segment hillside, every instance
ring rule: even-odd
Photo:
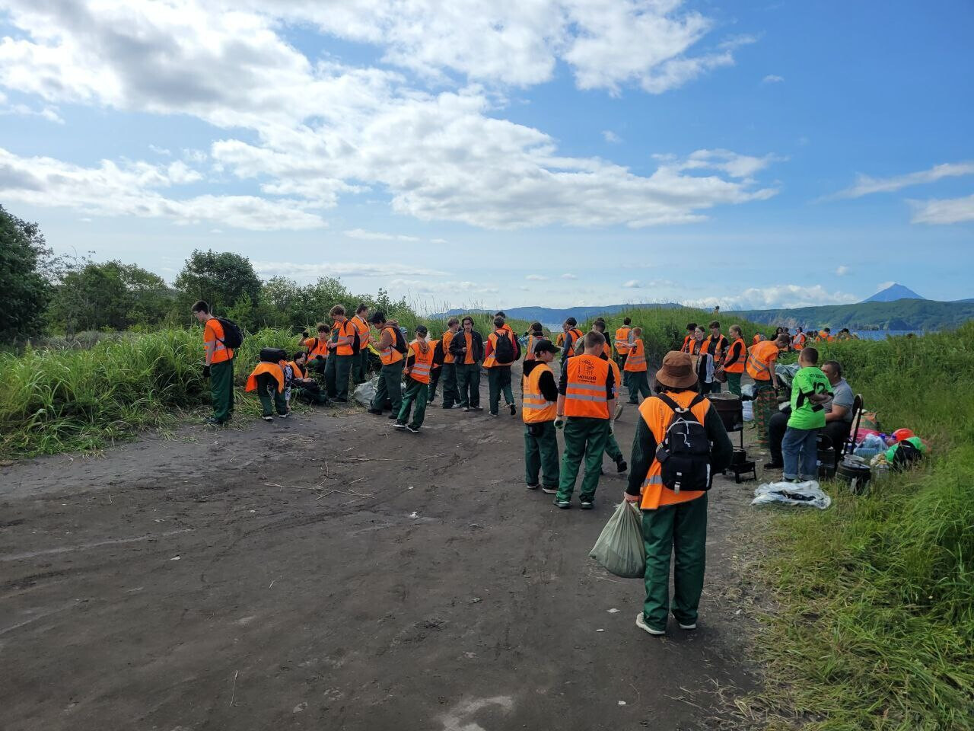
[[[765,324],[781,325],[790,327],[817,328],[828,326],[834,329],[846,327],[855,330],[877,329],[933,331],[954,328],[974,318],[974,302],[941,302],[919,299],[901,299],[893,302],[865,302],[856,304],[768,310],[757,310],[727,313],[725,317],[734,315]]]
[[[569,317],[575,317],[578,322],[582,322],[600,315],[611,315],[625,310],[638,309],[674,309],[682,306],[671,303],[652,303],[650,304],[622,304],[586,307],[576,307],[563,309],[540,307],[517,307],[504,309],[505,314],[511,319],[525,320],[531,322],[540,322],[544,324],[559,324],[563,322]],[[432,319],[469,314],[470,310],[458,309],[452,309],[444,313],[432,315]]]
[[[862,302],[892,302],[903,299],[913,299],[922,300],[926,299],[909,288],[894,282],[893,284],[868,298]]]

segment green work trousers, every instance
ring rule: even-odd
[[[390,365],[383,365],[380,370],[376,391],[370,406],[373,411],[382,411],[386,398],[390,400],[393,414],[398,414],[402,404],[402,373],[405,363],[404,359]]]
[[[580,490],[580,500],[588,502],[594,499],[600,476],[603,455],[607,442],[609,421],[605,419],[586,417],[568,417],[564,429],[565,446],[560,473],[559,488],[557,495],[558,501],[570,501],[574,489],[575,483],[583,458],[585,462],[585,471]]]
[[[355,355],[337,355],[333,352],[327,360],[325,375],[326,379],[327,395],[331,398],[348,400],[349,380],[353,362],[359,357]]]
[[[613,433],[609,432],[607,435],[604,453],[609,457],[609,458],[618,464],[619,462],[624,461],[624,456],[615,438]]]
[[[741,394],[741,385],[742,373],[725,373],[727,378],[727,383],[730,393],[740,396]]]
[[[514,404],[514,397],[512,389],[511,372],[511,366],[504,366],[496,365],[488,369],[489,409],[490,413],[496,415],[498,412],[500,396],[503,393],[506,405]]]
[[[352,373],[353,381],[356,385],[363,383],[368,379],[369,363],[369,351],[366,346],[358,353],[352,356],[353,361]]]
[[[465,408],[469,407],[472,408],[479,407],[480,401],[480,363],[474,363],[472,364],[456,363],[456,372],[459,394],[459,402],[461,406]]]
[[[443,405],[444,408],[449,408],[460,401],[460,398],[457,386],[457,368],[455,363],[444,363],[441,369],[440,383],[442,383]]]
[[[232,416],[234,408],[234,376],[233,359],[210,365],[210,384],[213,407],[213,418],[221,424],[229,421]]]
[[[327,405],[328,401],[327,396],[319,389],[298,387],[293,390],[295,398],[308,404]]]
[[[262,373],[256,376],[257,394],[261,404],[263,416],[272,416],[275,409],[280,416],[288,413],[288,408],[284,392],[278,390],[278,382],[270,373]]]
[[[546,488],[553,489],[559,488],[559,462],[557,436],[553,421],[525,424],[524,438],[525,446],[525,479],[527,485],[539,485],[539,473],[543,480],[541,484]]]
[[[644,398],[648,398],[651,394],[647,371],[640,371],[638,372],[628,372],[628,381],[627,385],[629,394],[629,403],[634,404],[638,404],[640,394]]]
[[[663,506],[657,510],[643,510],[642,527],[646,557],[645,582],[646,595],[643,612],[646,624],[653,629],[665,630],[670,607],[669,596],[669,584],[671,553],[675,556],[674,571],[674,601],[672,611],[679,624],[687,625],[696,623],[705,572],[708,497],[706,493],[699,498],[686,502]]]
[[[410,426],[418,428],[423,424],[428,400],[428,384],[417,381],[407,376],[407,384],[398,415],[397,422],[404,425],[408,422],[413,405],[415,404],[415,410]]]

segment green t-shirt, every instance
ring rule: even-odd
[[[814,394],[832,393],[831,385],[826,375],[818,367],[804,367],[797,372],[792,382],[791,401],[792,412],[788,422],[788,427],[805,430],[817,429],[826,426],[826,411],[823,404],[815,404],[809,401],[808,396]]]

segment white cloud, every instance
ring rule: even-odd
[[[909,201],[914,210],[911,222],[940,225],[974,221],[974,195],[953,199],[936,199],[924,201]]]
[[[873,178],[859,174],[854,186],[829,196],[830,199],[839,198],[857,198],[869,194],[885,192],[894,192],[906,187],[935,182],[946,177],[954,177],[974,174],[974,162],[961,162],[936,165],[930,169],[887,178]]]
[[[449,242],[445,239],[441,238],[433,238],[435,239],[430,239],[431,243],[438,244],[446,244]]]
[[[852,272],[849,267],[845,265],[841,265],[837,267],[836,272],[835,272],[837,276],[843,276],[847,275]]]
[[[401,290],[407,290],[419,294],[435,294],[455,296],[459,294],[496,294],[500,291],[497,286],[468,281],[438,282],[431,282],[426,280],[406,279],[394,279],[389,282],[391,287]]]
[[[98,167],[87,168],[44,157],[22,158],[0,148],[0,199],[20,201],[31,205],[68,207],[89,214],[104,216],[124,215],[151,218],[166,218],[181,224],[212,222],[253,230],[270,230],[319,228],[327,225],[320,217],[307,211],[301,202],[286,200],[271,201],[251,196],[225,196],[203,195],[187,199],[166,198],[156,190],[194,181],[194,173],[178,163],[165,167],[139,162],[122,165],[103,160]]]
[[[374,232],[358,228],[344,231],[344,235],[350,238],[361,240],[386,241],[395,241],[414,242],[421,241],[419,237],[404,235],[396,235],[380,232]]]
[[[641,283],[637,280],[629,280],[622,284],[622,288],[630,288],[632,289],[641,288]]]
[[[709,297],[690,301],[688,304],[705,308],[710,308],[718,304],[723,311],[788,308],[835,304],[846,304],[860,300],[855,295],[839,292],[830,292],[820,285],[806,285],[782,284],[761,288],[749,288],[737,295],[718,297]]]
[[[561,275],[562,280],[563,279],[570,280],[577,280],[578,278],[577,276],[571,273],[565,273]]]
[[[548,277],[543,275],[535,274],[530,274],[525,277],[526,280],[531,281],[547,281]]]
[[[168,157],[172,155],[171,150],[157,146],[153,144],[148,145],[149,150],[158,155],[164,156]]]
[[[71,103],[158,114],[189,115],[240,135],[216,141],[210,149],[214,170],[256,184],[263,196],[237,197],[259,202],[250,216],[227,196],[214,196],[230,220],[218,219],[186,201],[168,201],[140,187],[125,194],[129,204],[94,203],[82,195],[58,189],[33,197],[38,205],[89,206],[103,215],[165,215],[178,220],[218,220],[222,225],[301,228],[325,225],[315,210],[337,206],[340,195],[375,190],[390,196],[393,211],[424,220],[446,220],[497,229],[553,225],[638,227],[702,221],[710,208],[767,199],[777,191],[750,178],[777,158],[704,150],[643,176],[599,159],[561,156],[553,139],[541,131],[500,118],[504,98],[475,84],[476,79],[523,85],[549,80],[558,58],[572,66],[579,87],[617,89],[632,83],[656,94],[679,85],[710,68],[731,63],[733,48],[752,39],[734,39],[696,56],[687,55],[711,29],[711,21],[676,0],[541,0],[536,3],[483,3],[478,0],[332,3],[280,0],[270,6],[256,1],[142,0],[59,1],[7,0],[10,21],[21,32],[0,40],[0,85],[40,97],[47,103]],[[383,68],[346,68],[330,60],[311,61],[281,36],[281,21],[316,25],[325,33],[382,47],[386,61],[448,81],[446,71],[467,75],[435,94],[410,87],[405,75]],[[198,165],[208,159],[204,152],[183,150],[183,161]]]
[[[49,106],[45,106],[39,109],[35,109],[23,103],[12,104],[5,106],[7,100],[5,96],[0,95],[0,115],[7,116],[16,116],[39,117],[56,124],[64,124],[64,120],[60,116],[56,107]]]
[[[779,83],[784,81],[784,77],[777,75],[771,74],[766,76],[762,79],[762,83],[768,84],[773,83]]]
[[[323,277],[402,277],[406,276],[435,277],[446,276],[445,272],[427,268],[398,263],[385,263],[379,264],[340,262],[303,263],[255,261],[253,265],[256,272],[264,277],[283,276],[302,281],[313,281]],[[402,281],[397,279],[392,282]]]
[[[622,139],[614,132],[610,130],[605,130],[601,133],[604,139],[607,143],[614,144],[622,143]]]

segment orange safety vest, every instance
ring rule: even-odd
[[[615,337],[615,346],[616,352],[620,355],[627,355],[631,347],[629,340],[629,336],[631,329],[629,326],[622,326],[616,330]]]
[[[748,357],[746,363],[746,369],[749,375],[756,381],[767,381],[771,380],[771,369],[778,357],[779,351],[777,345],[772,341],[761,341],[749,349]]]
[[[609,363],[601,358],[583,353],[570,359],[567,364],[567,384],[564,405],[564,415],[570,417],[584,417],[610,419],[606,386],[610,370]]]
[[[329,353],[327,346],[329,340],[325,339],[324,340],[317,338],[309,338],[302,341],[302,343],[308,350],[308,359],[310,360],[319,356],[326,359],[328,357]]]
[[[435,350],[440,341],[437,340],[429,340],[428,343],[430,347],[434,352],[434,358],[435,356]],[[434,361],[432,366],[432,370],[435,370],[441,367],[442,364],[439,364]]]
[[[793,344],[795,348],[800,349],[804,347],[807,338],[804,332],[802,332],[795,335],[793,339]]]
[[[706,351],[704,347],[707,341],[697,341],[693,338],[688,345],[688,349],[684,351],[692,355],[697,355],[701,353]]]
[[[340,324],[337,320],[334,324],[333,331],[338,333],[337,338],[354,338],[356,329],[350,320],[346,320]],[[335,354],[341,356],[348,356],[353,355],[353,349],[351,344],[347,345],[339,344],[334,350]]]
[[[299,379],[305,379],[305,374],[302,368],[293,361],[288,361],[288,365],[293,369],[294,378]]]
[[[234,357],[234,351],[226,347],[223,342],[225,335],[222,324],[215,318],[208,319],[204,326],[204,347],[211,355],[211,364],[221,363],[230,360]]]
[[[567,357],[574,357],[574,350],[578,339],[582,337],[583,335],[582,331],[577,328],[571,328],[565,335],[564,343],[568,346]]]
[[[701,497],[706,492],[688,490],[677,493],[662,485],[661,466],[654,457],[642,485],[640,508],[644,510],[654,510],[662,506],[689,501]],[[644,400],[639,408],[639,413],[656,440],[657,445],[662,444],[666,436],[666,432],[674,412],[659,398],[651,397]],[[698,395],[696,391],[669,392],[667,395],[683,408],[687,408],[692,400]],[[711,402],[706,399],[692,408],[691,412],[700,423],[704,425]]]
[[[352,319],[353,326],[359,334],[360,344],[360,350],[364,350],[368,345],[370,341],[370,325],[362,318],[356,314]]]
[[[705,351],[710,353],[717,361],[721,343],[724,343],[724,351],[726,352],[728,340],[720,333],[715,341],[712,335],[708,336],[704,339]]]
[[[545,363],[540,363],[534,367],[523,381],[522,388],[523,392],[522,411],[523,422],[528,424],[553,421],[557,415],[557,402],[546,401],[541,391],[539,383],[542,374],[546,372],[554,375],[550,367]]]
[[[636,339],[633,343],[624,365],[624,370],[628,372],[646,372],[648,368],[645,356],[645,348],[642,339]]]
[[[407,375],[416,381],[426,384],[430,383],[430,374],[432,369],[433,359],[433,348],[430,346],[424,354],[418,341],[415,340],[410,343],[410,347],[415,357],[413,364],[407,372]]]
[[[483,368],[491,368],[498,365],[503,366],[511,365],[511,363],[500,363],[495,359],[496,348],[496,344],[498,337],[498,331],[502,331],[506,330],[509,338],[511,338],[511,343],[513,348],[517,348],[517,342],[513,335],[513,331],[506,325],[491,333],[488,337],[488,340],[491,345],[491,354],[484,359]]]
[[[563,347],[564,343],[565,335],[564,331],[557,334],[556,341],[556,345],[559,347]]]
[[[529,334],[525,356],[525,361],[532,361],[536,360],[534,352],[534,346],[544,337],[537,337],[532,334]]]
[[[257,384],[256,377],[261,374],[268,373],[274,377],[278,384],[277,392],[283,392],[285,385],[285,376],[281,363],[275,363],[259,362],[248,378],[246,384],[245,391],[249,392],[257,390]]]
[[[747,350],[743,338],[736,338],[728,351],[728,355],[733,355],[735,348],[739,346],[740,350],[738,360],[730,365],[724,367],[725,373],[743,373],[745,368],[745,363],[747,356]]]
[[[680,349],[681,352],[689,352],[689,346],[690,342],[694,339],[692,334],[688,334],[684,339],[683,343]]]
[[[760,339],[760,334],[755,334],[752,339],[752,345],[753,343],[755,345],[762,341]]]
[[[441,339],[444,355],[444,364],[453,364],[455,361],[455,357],[449,352],[449,347],[456,333],[448,329],[443,334]]]
[[[618,397],[618,391],[622,380],[618,365],[611,357],[607,357],[607,360],[614,375],[613,396],[614,399]]]
[[[399,352],[395,347],[397,340],[397,336],[395,330],[392,326],[383,327],[383,332],[389,330],[392,340],[389,346],[380,350],[379,353],[382,365],[391,365],[400,361],[405,357],[403,353]]]

